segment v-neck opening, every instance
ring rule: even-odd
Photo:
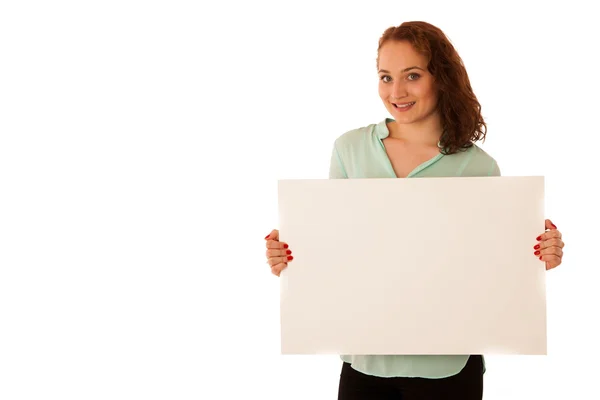
[[[444,155],[440,152],[435,156],[428,160],[420,164],[416,167],[405,177],[400,178],[396,173],[393,167],[392,162],[381,137],[377,134],[377,139],[378,139],[385,158],[386,158],[388,168],[393,176],[398,179],[410,178],[431,165],[440,159]],[[386,138],[389,136],[389,128],[387,127],[387,123],[388,119],[386,118],[383,122],[381,127],[387,130],[388,134]]]

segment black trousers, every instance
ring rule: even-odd
[[[396,377],[388,378],[367,375],[353,369],[350,364],[344,362],[340,376],[338,400],[467,400],[481,400],[483,395],[483,363],[481,355],[471,355],[466,365],[458,374],[445,378],[436,379]]]

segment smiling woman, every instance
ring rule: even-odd
[[[474,143],[485,138],[486,125],[481,115],[481,107],[473,91],[463,62],[449,40],[439,28],[424,22],[406,22],[399,26],[386,29],[379,42],[377,64],[379,78],[378,91],[383,104],[393,118],[386,118],[379,122],[346,132],[335,140],[331,157],[329,179],[500,176],[500,168],[494,159]],[[445,398],[469,400],[482,398],[485,363],[481,355],[342,355],[343,364],[339,387],[339,399],[434,399]],[[561,234],[550,220],[545,220],[546,232],[532,240],[532,255],[544,262],[547,270],[561,264],[563,243]],[[293,260],[292,245],[280,242],[278,230],[274,230],[266,237],[267,257],[272,273],[278,276]]]
[[[421,22],[411,22],[386,29],[379,42],[377,65],[380,78],[379,95],[390,114],[396,118],[395,131],[391,133],[392,138],[404,136],[422,138],[424,132],[430,141],[434,138],[438,138],[443,152],[449,154],[471,147],[474,142],[485,139],[486,125],[481,115],[481,106],[472,90],[468,75],[460,57],[442,31],[432,25]]]

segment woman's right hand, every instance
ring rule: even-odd
[[[293,260],[292,252],[289,248],[288,244],[279,241],[279,231],[275,229],[270,234],[265,237],[267,250],[266,253],[267,261],[271,268],[273,274],[279,277],[282,270],[286,268],[288,263]]]

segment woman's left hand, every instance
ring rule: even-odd
[[[545,219],[545,225],[546,231],[535,239],[539,242],[534,247],[534,255],[546,263],[546,270],[552,269],[560,265],[562,261],[564,243],[562,240],[562,235],[555,225],[548,219]]]

